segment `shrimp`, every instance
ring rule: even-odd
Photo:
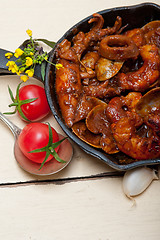
[[[113,136],[120,151],[121,151],[133,158],[140,160],[154,158],[160,156],[159,149],[160,151],[160,108],[154,107],[153,103],[149,105],[153,106],[152,110],[145,115],[141,116],[137,113],[136,108],[139,102],[146,104],[146,98],[142,97],[141,93],[135,92],[131,92],[125,97],[121,96],[120,98],[116,97],[112,99],[109,103],[107,107],[108,114],[112,123],[111,126]],[[147,128],[147,132],[141,132],[137,130],[145,124]],[[127,107],[127,112],[122,108],[125,106]],[[150,99],[146,93],[148,101],[148,105]]]
[[[133,116],[136,121],[136,125],[138,125],[142,123],[142,119],[135,111],[135,107],[137,103],[142,96],[141,93],[135,92],[130,92],[127,96],[115,97],[111,99],[107,106],[107,110],[106,111],[107,115],[110,120],[111,123],[115,123],[119,121],[121,118]]]
[[[140,91],[142,92],[146,90],[157,80],[160,75],[160,56],[158,52],[158,48],[154,45],[145,45],[140,48],[140,54],[144,62],[143,66],[138,70],[134,72],[124,73],[119,73],[118,77],[119,79],[120,84],[123,89],[131,90],[136,91]]]
[[[152,114],[154,113],[150,114],[149,115],[146,119],[146,121],[148,125],[149,126],[150,126],[157,135],[158,136],[160,137],[160,114],[159,113],[157,114]]]
[[[120,119],[117,123],[113,123],[111,126],[113,136],[120,151],[121,151],[131,157],[138,160],[152,159],[156,158],[160,156],[160,137],[156,134],[154,130],[151,132],[153,133],[148,136],[143,137],[139,135],[138,134],[135,125],[134,119],[128,118],[129,117],[125,117]]]
[[[87,117],[86,118],[86,124],[89,130],[95,134],[101,133],[102,137],[100,141],[100,144],[103,150],[107,153],[111,154],[116,153],[119,151],[113,135],[110,127],[112,123],[116,123],[117,122],[121,119],[125,117],[130,117],[134,118],[135,122],[135,125],[138,126],[142,123],[142,119],[135,111],[135,106],[139,100],[142,96],[141,93],[134,92],[130,92],[126,97],[116,97],[112,99],[109,103],[105,105],[105,104],[98,105],[89,112]],[[127,109],[128,110],[123,109],[124,105]]]
[[[124,35],[130,37],[134,42],[138,48],[144,45],[145,45],[145,40],[143,32],[140,28],[134,28],[136,29],[128,30],[128,31],[124,33]]]
[[[130,93],[125,97],[116,97],[111,100],[108,105],[99,105],[92,109],[89,113],[86,119],[86,124],[89,130],[94,133],[96,134],[100,133],[102,134],[102,138],[101,139],[100,144],[102,148],[106,153],[113,154],[118,152],[119,151],[113,135],[111,129],[111,125],[114,121],[114,123],[118,122],[118,120],[124,117],[130,116],[137,120],[136,121],[136,125],[138,125],[141,119],[135,116],[138,115],[134,112],[134,108],[136,104],[141,97],[140,93],[132,92],[134,93]],[[128,112],[123,109],[123,105],[128,106]]]

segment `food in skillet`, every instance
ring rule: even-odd
[[[96,13],[88,22],[94,24],[88,33],[80,32],[73,37],[72,42],[65,39],[59,44],[56,50],[57,62],[64,66],[56,71],[56,80],[55,84],[57,96],[62,115],[67,126],[82,140],[94,147],[99,148],[109,154],[114,154],[119,152],[123,152],[135,160],[150,159],[160,157],[160,90],[159,86],[160,82],[160,21],[153,21],[142,27],[125,31],[125,26],[122,26],[122,19],[118,15],[113,27],[103,28],[104,20],[102,16]]]

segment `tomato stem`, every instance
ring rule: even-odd
[[[15,106],[15,111],[13,112],[7,112],[7,113],[5,112],[4,114],[14,114],[18,111],[21,116],[25,121],[30,122],[31,122],[24,114],[21,109],[21,106],[25,104],[27,104],[33,102],[39,98],[34,98],[22,100],[19,99],[19,90],[22,83],[22,81],[17,87],[16,92],[16,96],[14,99],[13,93],[9,86],[8,87],[9,94],[13,103],[12,103],[7,106],[11,107]]]
[[[64,137],[62,140],[56,141],[58,142],[53,143],[53,137],[52,130],[50,124],[51,123],[48,123],[49,131],[49,139],[48,143],[45,147],[33,150],[28,153],[31,153],[46,152],[45,158],[41,164],[40,168],[39,169],[39,170],[42,169],[43,166],[47,160],[50,155],[51,155],[59,162],[63,163],[67,162],[65,161],[60,158],[55,150],[55,148],[56,148],[68,137]]]

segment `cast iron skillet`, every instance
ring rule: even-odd
[[[49,105],[54,116],[57,121],[63,130],[68,136],[72,140],[81,148],[87,153],[101,160],[107,164],[111,167],[117,170],[122,171],[128,170],[133,168],[145,165],[154,165],[160,163],[160,159],[155,159],[143,160],[135,162],[124,154],[120,153],[112,155],[109,155],[100,150],[94,148],[82,141],[66,126],[62,117],[58,103],[55,91],[55,69],[52,64],[47,64],[46,68],[45,81],[45,90]],[[144,3],[138,5],[123,7],[114,8],[105,10],[97,12],[102,15],[105,21],[104,26],[102,27],[106,28],[108,26],[113,26],[116,18],[118,16],[122,17],[122,22],[123,26],[129,24],[125,30],[142,27],[149,22],[155,20],[160,20],[160,6],[152,3]],[[74,35],[80,31],[87,32],[89,31],[91,27],[88,23],[88,20],[93,16],[89,16],[75,25],[64,34],[57,44],[61,42],[65,38],[71,41]],[[0,68],[2,74],[8,73],[5,66],[7,61],[4,56],[6,51],[1,49],[0,52]],[[50,58],[48,60],[55,63],[55,53],[56,45],[49,54]],[[35,72],[35,78],[41,79],[40,69],[38,65]],[[128,164],[123,164],[122,160],[127,158],[131,162]]]

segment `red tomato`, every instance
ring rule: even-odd
[[[23,129],[18,138],[18,143],[21,150],[26,157],[31,160],[38,163],[42,163],[44,160],[47,152],[31,153],[28,152],[47,146],[49,139],[49,128],[47,124],[41,123],[29,123],[31,124],[27,124]],[[59,141],[59,137],[57,132],[51,127],[53,136],[53,143]],[[51,154],[47,160],[47,161],[51,160],[53,157]],[[59,148],[59,146],[54,150],[57,152]]]
[[[22,112],[23,112],[27,119],[28,119],[31,121],[38,121],[45,117],[49,113],[50,109],[48,104],[44,88],[40,86],[31,84],[32,85],[27,85],[20,88],[19,91],[19,98],[20,100],[24,100],[34,98],[38,98],[38,99],[30,103],[24,104],[21,107]],[[20,117],[24,120],[21,116]]]

